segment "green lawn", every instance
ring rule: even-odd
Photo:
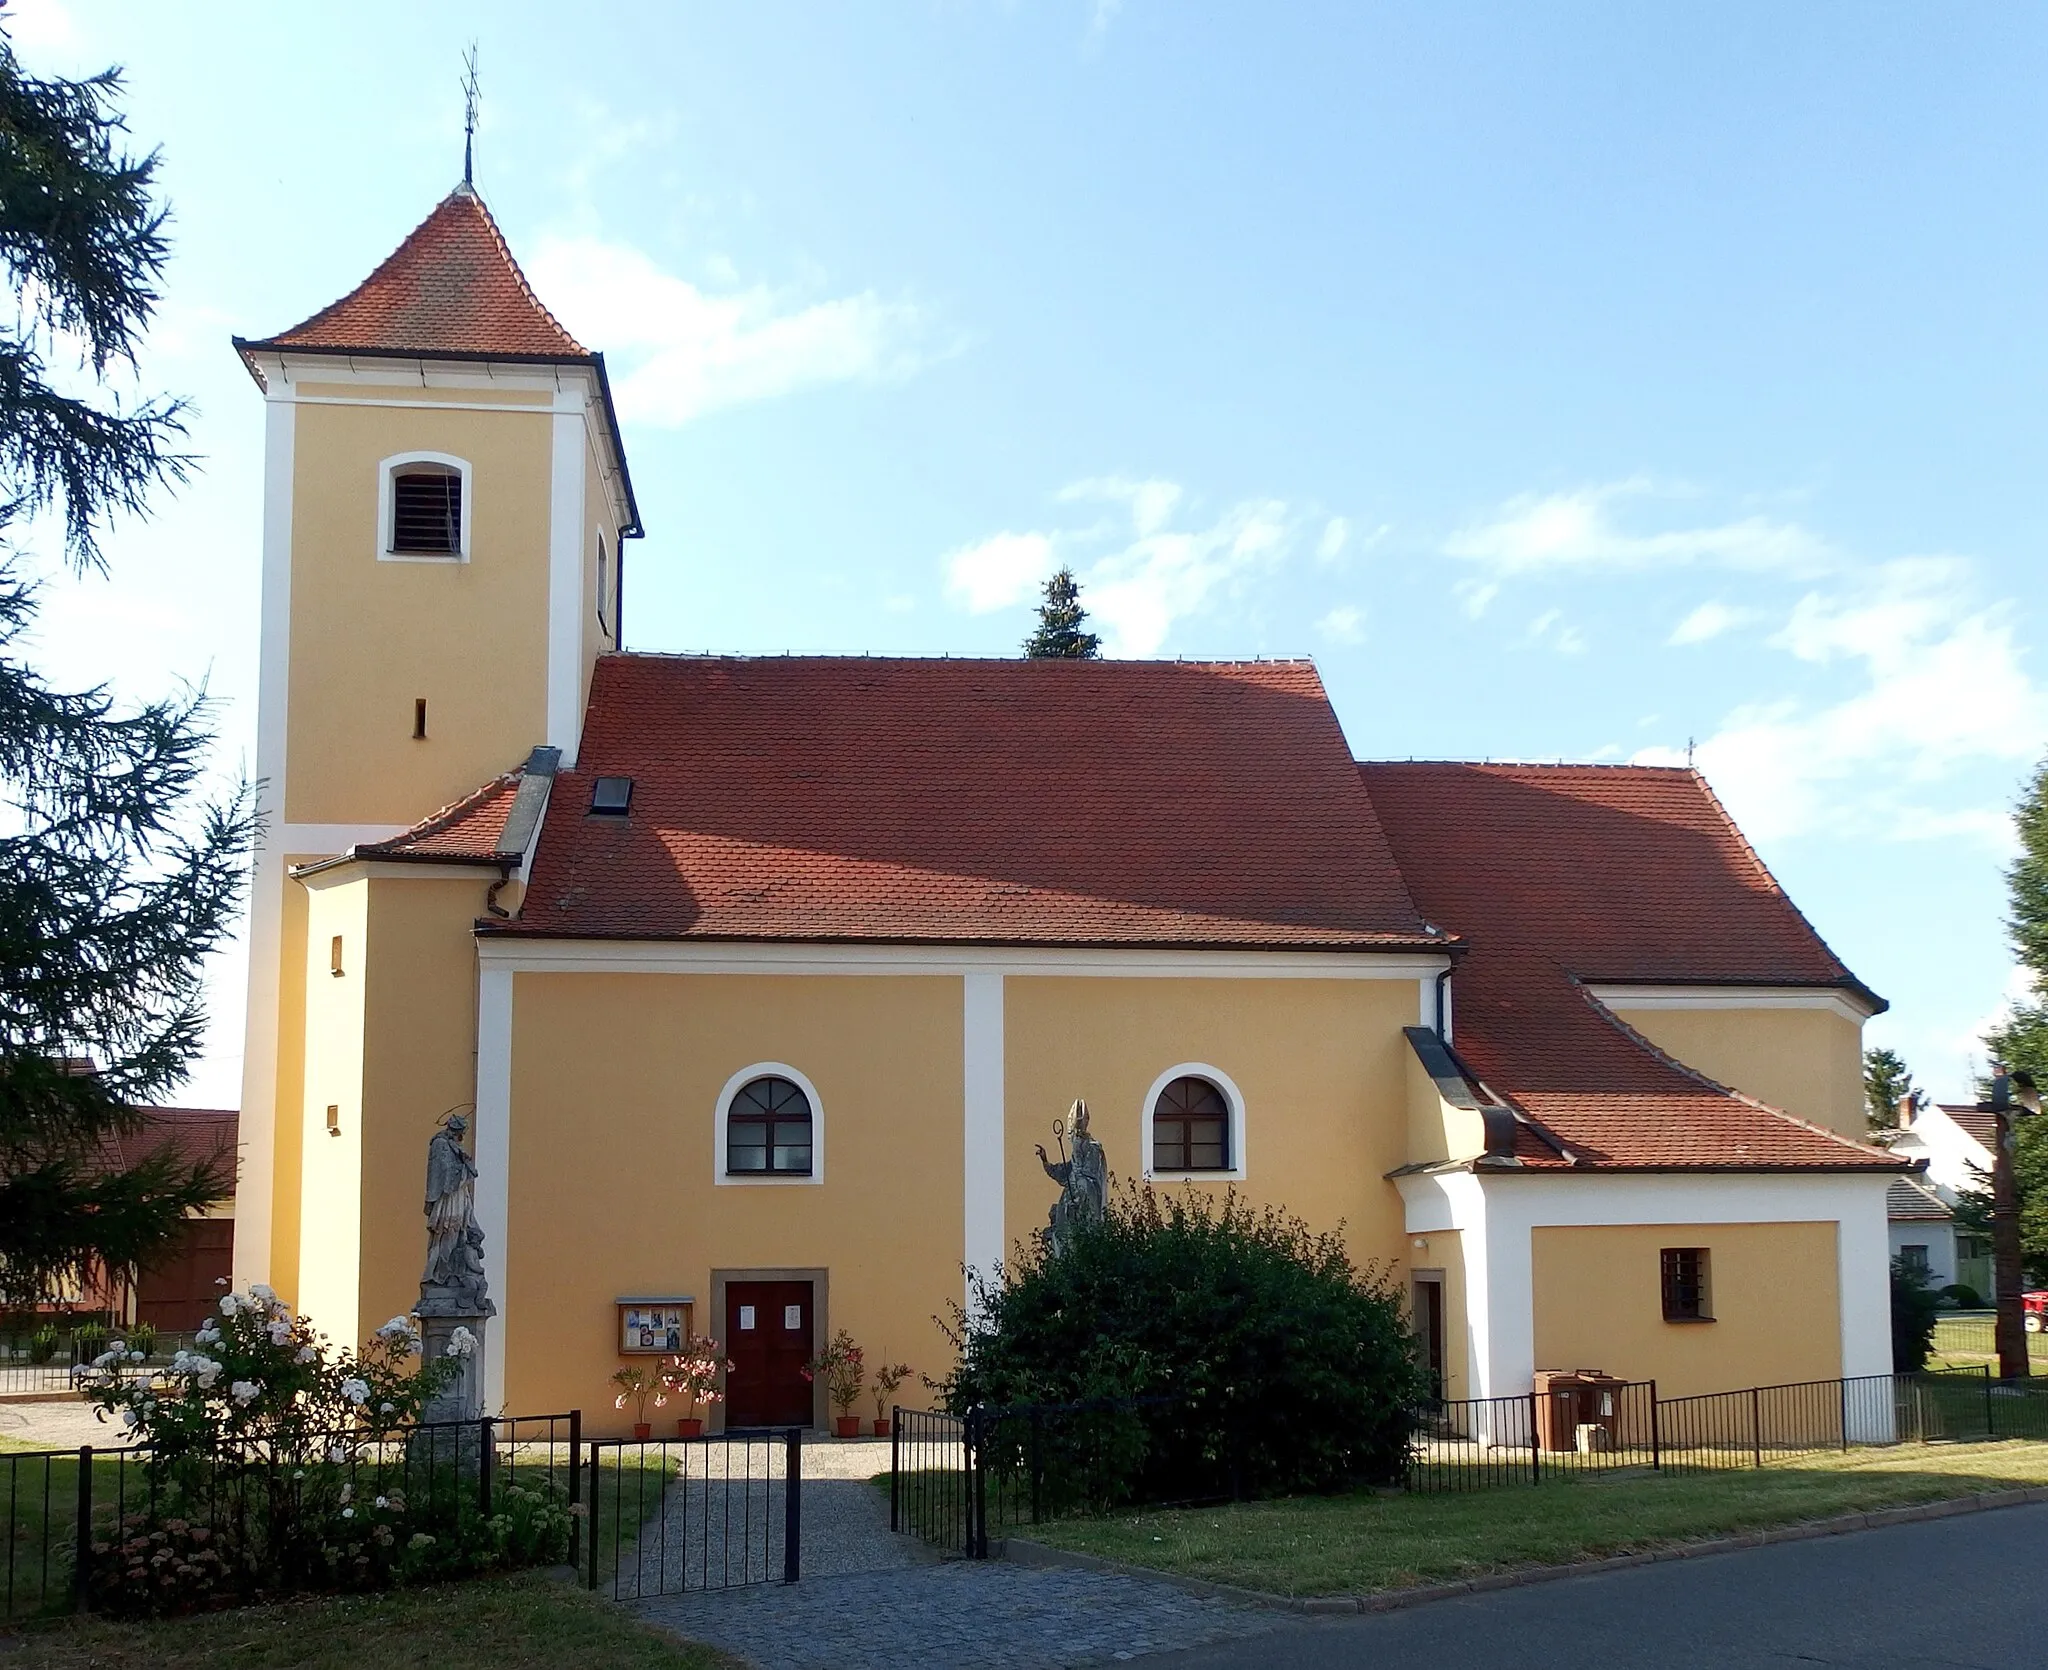
[[[64,1619],[0,1636],[0,1660],[12,1670],[738,1670],[736,1662],[706,1647],[679,1642],[642,1624],[626,1609],[535,1573],[389,1593],[237,1610],[155,1624],[111,1624],[92,1619]]]
[[[1192,1577],[1296,1596],[1366,1593],[1522,1566],[1568,1563],[1804,1520],[2048,1482],[2048,1444],[2011,1442],[1869,1450],[1729,1473],[1678,1478],[1632,1473],[1598,1473],[1457,1495],[1355,1495],[1062,1521],[1019,1531],[1032,1540]]]
[[[1994,1331],[1995,1319],[1990,1312],[1947,1313],[1937,1319],[1929,1368],[1973,1368],[1995,1361]],[[2048,1372],[2048,1334],[2030,1334],[2026,1336],[2030,1363],[2037,1374]]]

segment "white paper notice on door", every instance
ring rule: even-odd
[[[797,1330],[801,1328],[801,1319],[802,1309],[801,1305],[785,1305],[784,1310],[784,1330]]]
[[[744,1331],[756,1328],[755,1307],[751,1305],[740,1305],[739,1310],[739,1328]]]

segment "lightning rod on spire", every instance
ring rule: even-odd
[[[464,55],[465,74],[461,83],[465,102],[465,130],[463,183],[465,187],[473,187],[473,137],[476,129],[480,91],[477,72],[478,55],[476,42],[472,40]]]

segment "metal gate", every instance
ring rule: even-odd
[[[986,1525],[979,1498],[980,1470],[974,1467],[971,1419],[935,1411],[910,1410],[893,1408],[891,1424],[890,1528],[955,1556],[986,1557]]]
[[[802,1453],[800,1429],[780,1431],[665,1440],[606,1439],[589,1442],[587,1459],[590,1508],[586,1585],[622,1600],[799,1579],[801,1560]]]

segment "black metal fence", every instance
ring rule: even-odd
[[[382,1435],[348,1432],[301,1435],[289,1450],[254,1441],[183,1467],[143,1446],[0,1453],[0,1527],[6,1534],[0,1574],[0,1623],[39,1613],[85,1609],[106,1601],[137,1609],[152,1595],[171,1611],[302,1590],[373,1587],[403,1568],[453,1575],[482,1564],[556,1561],[580,1556],[582,1537],[580,1412],[410,1426]]]
[[[1995,1381],[1985,1368],[1793,1383],[1669,1399],[1660,1397],[1654,1381],[1498,1398],[1438,1402],[1419,1413],[1410,1451],[1407,1488],[1421,1492],[1475,1490],[1593,1471],[1640,1467],[1671,1474],[1746,1469],[1864,1446],[2048,1438],[2048,1384]]]
[[[669,1440],[609,1439],[590,1441],[587,1460],[591,1530],[585,1572],[587,1585],[623,1599],[800,1579],[802,1532],[802,1436],[799,1429]]]
[[[107,1340],[81,1339],[74,1335],[59,1339],[52,1354],[39,1363],[32,1348],[10,1348],[0,1355],[0,1394],[17,1396],[74,1391],[87,1367],[116,1339],[126,1339],[118,1330]],[[144,1364],[121,1364],[121,1372],[128,1377],[149,1378],[165,1368],[176,1351],[190,1347],[192,1337],[190,1333],[156,1334],[151,1340]]]
[[[1232,1432],[1208,1431],[1175,1437],[1146,1417],[1176,1401],[1166,1397],[1133,1397],[972,1409],[965,1416],[897,1408],[892,1411],[891,1526],[938,1548],[971,1558],[987,1558],[991,1533],[1079,1514],[1100,1514],[1132,1506],[1163,1507],[1232,1500],[1241,1495],[1246,1451]]]

